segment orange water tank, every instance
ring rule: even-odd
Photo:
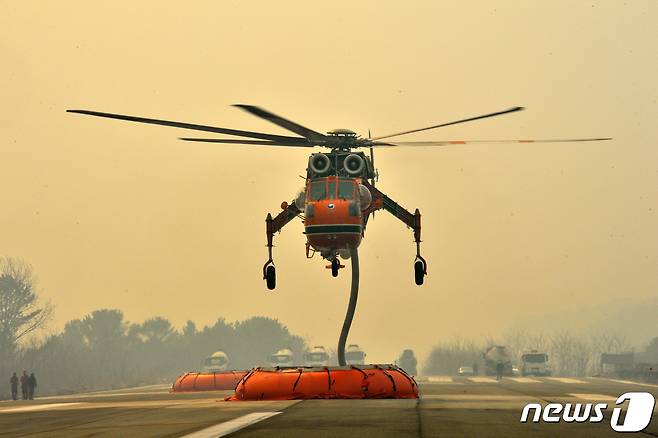
[[[178,377],[172,387],[172,392],[214,391],[215,390],[230,390],[235,388],[237,384],[247,373],[246,371],[224,371],[220,372],[188,372]]]
[[[418,398],[418,387],[414,379],[400,368],[393,365],[365,365],[361,366],[329,367],[253,368],[235,387],[235,394],[227,399],[233,401],[252,400],[334,399],[368,399],[391,398]]]

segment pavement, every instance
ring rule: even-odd
[[[197,393],[170,393],[167,384],[111,391],[38,398],[32,401],[0,401],[0,436],[58,437],[121,436],[206,438],[219,436],[246,437],[502,437],[526,436],[547,437],[595,437],[619,436],[610,427],[611,411],[617,397],[625,392],[646,391],[658,398],[658,385],[648,385],[627,381],[595,378],[506,377],[500,383],[489,377],[465,377],[431,376],[419,380],[421,396],[420,400],[316,400],[294,401],[227,402],[222,400],[233,391]],[[597,423],[519,423],[523,406],[532,402],[544,405],[551,403],[608,403],[604,421]],[[654,413],[653,420],[645,430],[636,435],[658,437],[658,414]]]

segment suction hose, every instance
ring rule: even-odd
[[[350,252],[352,268],[352,278],[350,298],[345,318],[338,342],[338,360],[340,366],[346,366],[345,353],[345,347],[351,325],[355,311],[357,302],[359,285],[359,269],[358,250],[355,248],[351,248]]]

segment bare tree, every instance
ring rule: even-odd
[[[27,335],[44,326],[51,315],[52,309],[50,303],[41,303],[38,294],[35,290],[36,279],[30,265],[24,261],[12,258],[0,258],[0,357],[7,358],[15,353],[19,341]]]

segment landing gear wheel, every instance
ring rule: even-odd
[[[339,261],[335,258],[332,261],[331,266],[332,276],[337,278],[340,266],[340,265]]]
[[[265,271],[265,276],[267,287],[270,290],[274,290],[276,286],[276,273],[275,266],[273,265],[268,265]]]
[[[424,283],[425,269],[425,265],[422,260],[418,259],[414,262],[414,269],[415,281],[416,285],[421,285]]]

